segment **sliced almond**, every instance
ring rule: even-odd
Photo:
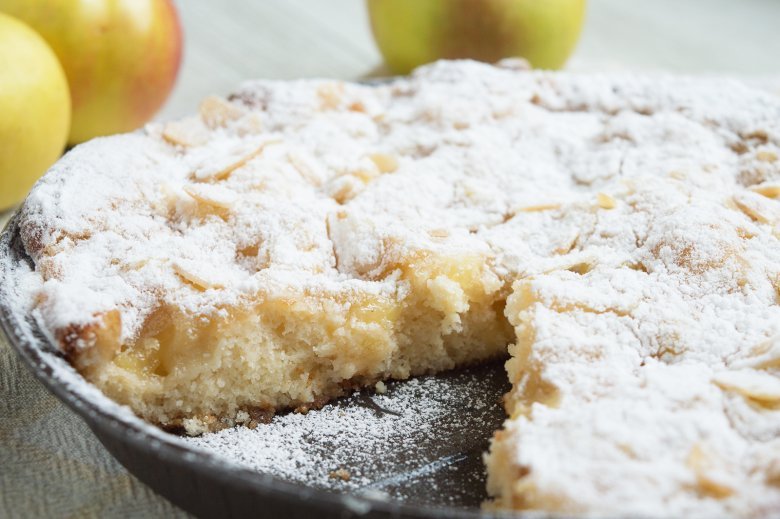
[[[180,184],[164,181],[160,184],[160,198],[155,204],[156,210],[161,214],[168,216],[172,214],[184,215],[196,210],[197,204],[190,195],[183,190]]]
[[[253,159],[261,155],[268,145],[281,141],[278,139],[269,139],[259,144],[255,143],[242,143],[235,146],[231,149],[222,157],[211,159],[195,169],[193,175],[196,180],[204,181],[209,180],[223,180],[230,176],[234,171],[244,166]]]
[[[162,131],[162,136],[165,141],[172,145],[186,147],[193,147],[203,145],[208,141],[209,133],[207,129],[198,118],[193,117],[177,121],[172,121],[165,124]]]
[[[321,108],[326,110],[329,109],[336,109],[340,104],[345,90],[345,86],[343,82],[333,81],[325,82],[318,87],[317,92],[321,102]]]
[[[242,137],[250,135],[259,135],[263,130],[264,126],[262,116],[256,112],[250,112],[237,121],[233,126],[237,134]]]
[[[343,175],[332,180],[326,188],[328,195],[340,204],[344,204],[359,194],[365,187],[365,183],[358,178],[352,175]]]
[[[755,221],[762,224],[777,224],[780,220],[780,206],[760,195],[752,192],[743,192],[734,196],[733,200],[736,205],[746,216]]]
[[[716,374],[711,381],[726,391],[733,391],[751,399],[769,403],[780,402],[780,378],[763,371],[759,371],[750,369],[744,369],[740,370],[726,371]]]
[[[695,444],[689,453],[686,463],[696,476],[697,483],[701,491],[717,499],[725,498],[733,494],[735,490],[733,482],[727,473],[722,470],[717,470],[718,461],[715,457],[708,453],[706,448],[700,444]]]
[[[227,126],[228,123],[235,121],[242,117],[245,111],[240,107],[219,96],[208,96],[200,103],[200,114],[203,121],[209,128],[214,129]]]
[[[302,153],[294,151],[288,153],[287,157],[290,163],[306,181],[315,186],[318,187],[325,181],[325,174],[317,165],[314,161]]]
[[[780,182],[763,182],[763,183],[751,186],[750,185],[750,190],[763,196],[768,198],[775,199],[780,198]]]
[[[580,232],[576,232],[567,237],[563,235],[560,238],[559,245],[552,251],[556,254],[562,255],[566,255],[572,252],[575,247],[580,236]]]
[[[202,290],[206,290],[212,288],[223,288],[224,284],[214,275],[201,265],[199,265],[194,262],[187,260],[176,260],[172,265],[174,272],[185,280]]]
[[[199,183],[186,185],[182,188],[186,193],[199,202],[216,207],[228,209],[234,205],[238,197],[235,192],[220,185]]]
[[[548,204],[541,204],[521,207],[517,209],[517,212],[540,212],[550,210],[555,210],[560,208],[562,204],[554,203],[550,203]]]
[[[382,173],[390,173],[395,171],[398,169],[399,165],[397,158],[391,155],[383,153],[374,153],[368,156],[379,170]]]
[[[777,335],[772,338],[757,345],[750,349],[750,355],[745,358],[741,358],[728,364],[732,368],[739,369],[744,368],[761,369],[780,368],[780,335]]]
[[[376,169],[372,168],[370,169],[358,169],[352,172],[351,174],[362,181],[367,184],[378,177],[380,173]]]
[[[597,193],[597,203],[600,208],[608,210],[614,209],[616,206],[616,200],[612,197],[604,193]]]

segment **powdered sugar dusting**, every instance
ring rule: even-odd
[[[152,125],[143,133],[96,140],[71,152],[40,181],[24,205],[23,236],[41,277],[40,310],[50,329],[89,321],[99,314],[119,307],[124,341],[133,340],[150,311],[163,303],[206,316],[256,294],[261,286],[307,287],[336,292],[344,289],[391,294],[404,289],[392,281],[372,277],[384,266],[419,249],[449,255],[469,251],[496,257],[494,269],[509,283],[532,257],[534,240],[566,240],[568,236],[537,226],[530,236],[505,231],[507,219],[529,208],[593,199],[596,192],[619,189],[622,178],[684,175],[686,182],[730,196],[747,184],[761,184],[776,165],[759,161],[763,140],[747,153],[734,152],[748,135],[762,135],[777,121],[778,99],[734,81],[709,81],[678,78],[534,73],[465,62],[435,64],[388,85],[366,86],[333,81],[249,82],[227,101],[203,103],[202,116],[167,125]],[[388,156],[395,166],[383,171],[371,157]],[[435,233],[447,230],[444,240]]]
[[[254,429],[240,427],[185,440],[190,444],[217,455],[226,462],[316,487],[341,491],[382,492],[397,500],[418,501],[436,493],[436,486],[447,485],[447,492],[431,502],[476,506],[483,497],[484,475],[479,468],[486,438],[501,422],[503,412],[498,400],[505,388],[492,375],[500,372],[499,366],[434,377],[424,377],[400,383],[390,383],[387,394],[381,395],[361,393],[307,414],[291,413],[275,417],[271,424],[260,424]]]
[[[494,67],[468,62],[441,62],[417,71],[413,77],[374,87],[332,81],[250,82],[228,100],[210,100],[200,118],[150,127],[143,133],[95,141],[72,152],[37,185],[23,209],[22,236],[36,263],[28,300],[49,330],[86,322],[105,311],[120,311],[123,341],[133,341],[150,311],[163,303],[206,318],[248,298],[315,292],[348,300],[367,293],[404,299],[410,290],[394,266],[418,252],[439,256],[480,255],[501,282],[518,340],[508,371],[514,388],[509,404],[513,415],[494,445],[494,492],[509,506],[596,513],[758,515],[780,508],[780,416],[777,393],[780,280],[780,98],[736,81],[626,75],[581,75],[518,71],[510,64]],[[362,451],[377,434],[404,443],[412,432],[444,417],[447,406],[430,403],[425,381],[408,385],[409,396],[430,404],[420,415],[375,418],[357,405],[345,421],[335,406],[307,416],[287,415],[256,431],[236,429],[192,441],[235,462],[323,487],[364,488],[381,470]],[[313,437],[321,448],[342,449],[352,467],[323,467],[302,447]],[[373,398],[392,408],[392,396]],[[401,390],[403,406],[413,405]]]

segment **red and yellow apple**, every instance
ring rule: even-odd
[[[563,66],[576,45],[584,19],[586,0],[366,0],[376,42],[388,65],[394,73],[405,74],[417,66],[440,59],[469,58],[493,63],[505,57],[521,57],[527,59],[534,68],[556,69]]]
[[[165,101],[173,87],[180,66],[182,50],[182,34],[176,9],[171,0],[0,0],[0,12],[5,12],[26,22],[41,34],[57,55],[67,75],[72,99],[73,115],[69,138],[71,145],[97,136],[129,131],[137,128],[149,120]]]
[[[37,179],[60,155],[65,145],[70,125],[70,101],[67,81],[63,70],[55,54],[43,39],[29,26],[9,16],[0,14],[0,210],[4,210],[20,201]]]

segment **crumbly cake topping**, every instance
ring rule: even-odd
[[[778,387],[780,316],[780,98],[735,81],[518,71],[514,61],[495,67],[469,62],[441,62],[417,71],[412,77],[374,86],[329,81],[251,82],[228,99],[209,98],[195,118],[151,126],[141,133],[94,141],[69,153],[33,190],[22,211],[23,238],[37,265],[34,300],[44,325],[55,331],[120,309],[123,341],[135,338],[150,313],[162,303],[208,318],[251,298],[325,294],[345,306],[370,293],[403,300],[410,292],[397,267],[418,255],[483,258],[509,298],[505,314],[518,333],[508,371],[515,386],[506,403],[512,416],[496,441],[512,468],[511,485],[492,485],[506,506],[601,512],[670,513],[756,514],[780,508],[780,393]]]
[[[557,501],[562,510],[586,509],[653,516],[662,502],[670,514],[741,515],[747,510],[766,512],[780,505],[776,467],[780,467],[780,424],[778,367],[780,339],[780,248],[770,229],[746,219],[736,206],[674,181],[670,187],[662,184],[615,198],[615,207],[598,215],[578,240],[585,261],[577,267],[538,274],[516,281],[506,314],[517,328],[518,344],[511,348],[510,375],[515,386],[508,399],[517,419],[509,421],[503,434],[513,438],[517,466],[529,471],[519,484],[531,507]],[[542,387],[543,398],[532,404],[527,397]]]
[[[547,214],[522,214],[575,199],[597,203],[597,193],[617,188],[621,179],[643,175],[685,177],[685,182],[726,193],[766,181],[779,169],[772,156],[777,99],[737,83],[722,84],[684,79],[562,75],[520,72],[470,63],[443,63],[421,70],[413,78],[377,86],[318,81],[248,83],[228,101],[212,98],[203,103],[201,117],[150,127],[143,133],[99,140],[71,152],[36,187],[24,207],[24,233],[45,280],[42,292],[44,319],[54,328],[88,320],[106,309],[121,307],[125,339],[136,334],[145,314],[162,299],[195,313],[211,314],[249,293],[277,284],[316,290],[395,291],[392,282],[376,278],[383,265],[413,250],[432,250],[445,254],[479,250],[496,256],[496,270],[509,280],[534,254],[519,254],[533,248],[528,238],[505,231],[518,216],[536,221],[535,240],[567,240],[566,234],[549,235],[543,227]]]

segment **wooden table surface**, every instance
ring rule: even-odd
[[[176,89],[159,117],[166,119],[194,112],[201,98],[212,93],[227,93],[245,78],[331,77],[353,79],[386,73],[372,40],[363,0],[178,0],[186,37],[185,62]],[[0,517],[88,515],[175,516],[179,512],[132,477],[107,454],[83,423],[47,393],[29,374],[0,338],[0,438]],[[585,31],[569,68],[583,70],[656,69],[699,74],[740,75],[761,78],[780,77],[780,0],[590,0]]]

